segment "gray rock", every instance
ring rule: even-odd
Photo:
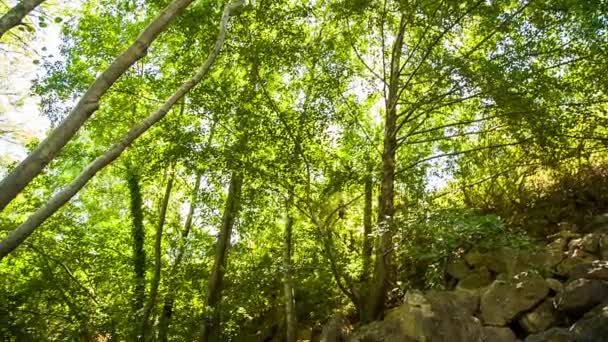
[[[446,268],[446,272],[451,276],[456,279],[460,280],[466,278],[471,272],[471,270],[464,260],[460,259],[456,259],[458,260],[453,260],[449,263],[447,264]]]
[[[529,335],[523,342],[577,342],[574,334],[568,331],[568,329],[562,328],[552,328],[548,330],[537,334]]]
[[[464,278],[458,282],[456,289],[459,290],[471,290],[480,289],[487,286],[491,283],[491,275],[486,267],[482,267],[472,271]]]
[[[345,341],[347,336],[350,331],[350,325],[346,317],[341,314],[337,314],[330,319],[324,326],[321,333],[320,342],[340,342]]]
[[[544,279],[537,272],[522,272],[514,277],[509,281],[494,281],[481,297],[481,317],[486,325],[504,326],[519,314],[532,308],[547,296],[549,289]]]
[[[458,292],[430,292],[424,295],[417,291],[411,291],[406,294],[406,299],[404,304],[387,312],[384,321],[389,322],[395,322],[399,324],[401,334],[411,339],[418,341],[449,342],[474,342],[483,340],[483,333],[480,321],[471,315],[473,300],[465,298],[466,293]]]
[[[567,276],[571,279],[578,279],[582,278],[608,281],[608,261],[597,260],[592,262],[579,264],[573,267]]]
[[[564,290],[564,286],[559,280],[552,278],[547,278],[545,280],[549,288],[555,292],[558,293]]]
[[[604,260],[608,260],[608,234],[605,234],[601,236],[599,244],[599,254],[603,261]]]
[[[608,298],[608,284],[598,280],[578,279],[565,286],[564,291],[558,293],[554,299],[554,307],[559,311],[563,311],[568,313],[579,314],[583,313]]]
[[[348,337],[346,341],[351,342],[416,342],[416,340],[403,335],[399,323],[396,321],[376,321],[366,325],[365,325],[356,330],[353,334]]]
[[[547,298],[539,305],[532,311],[524,314],[519,320],[520,326],[529,334],[541,332],[546,330],[555,324],[557,320],[557,317],[555,309],[553,306],[553,298]]]
[[[591,233],[583,236],[581,240],[581,247],[583,251],[594,254],[599,252],[599,243],[601,235],[596,233]]]
[[[592,341],[596,342],[604,341],[608,341],[608,305],[600,305],[588,312],[569,329],[576,337],[578,341]]]
[[[579,249],[575,249],[574,251],[568,252],[562,262],[558,266],[557,264],[556,273],[563,276],[568,276],[568,275],[576,265],[584,263],[588,263],[593,261],[597,259],[594,255],[590,254]]]
[[[516,342],[517,338],[513,331],[509,328],[505,327],[485,326],[483,327],[484,335],[484,341],[491,342]]]

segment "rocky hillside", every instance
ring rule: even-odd
[[[320,340],[325,342],[344,341],[354,342],[399,341],[420,341],[441,342],[474,341],[503,342],[524,341],[529,342],[608,341],[608,226],[601,224],[585,234],[574,232],[572,227],[566,226],[559,233],[548,237],[547,242],[532,250],[518,251],[505,248],[494,250],[473,249],[464,254],[462,258],[451,261],[446,271],[452,279],[451,290],[422,292],[418,290],[411,290],[406,294],[402,304],[386,312],[384,320],[355,328],[350,327],[342,316],[336,316],[324,328]]]

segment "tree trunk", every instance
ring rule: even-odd
[[[46,0],[23,0],[18,3],[0,18],[0,41],[4,34],[14,27],[21,24],[24,17],[26,16],[38,6]]]
[[[189,90],[193,88],[204,78],[218,56],[226,36],[228,21],[232,13],[242,5],[244,0],[239,0],[226,6],[221,20],[218,38],[207,59],[192,78],[183,83],[181,87],[164,103],[162,107],[153,113],[147,118],[129,131],[120,141],[104,154],[93,161],[73,182],[57,193],[41,208],[34,213],[22,224],[10,233],[5,239],[0,242],[0,261],[15,249],[49,217],[68,201],[98,172],[117,158],[131,143],[164,117],[169,111]]]
[[[397,106],[399,93],[400,63],[402,52],[405,27],[404,22],[406,16],[402,15],[399,31],[395,39],[392,51],[390,80],[388,86],[388,97],[386,101],[386,114],[384,132],[384,145],[382,158],[381,185],[378,209],[378,222],[379,236],[376,246],[376,258],[373,278],[370,283],[368,300],[361,314],[362,322],[369,322],[381,317],[390,281],[392,238],[393,228],[395,160],[397,145]]]
[[[234,171],[229,187],[229,191],[225,206],[220,233],[216,246],[214,263],[209,281],[205,312],[203,316],[203,320],[200,341],[203,342],[220,342],[220,317],[219,306],[221,299],[222,284],[227,252],[229,247],[231,234],[235,219],[238,214],[242,183],[243,177],[240,171]]]
[[[160,283],[162,266],[162,235],[170,196],[173,185],[173,174],[170,174],[167,182],[166,189],[161,205],[155,240],[155,265],[153,278],[150,287],[148,298],[143,312],[141,324],[141,335],[145,337],[147,331],[151,331],[152,324],[149,321],[150,315],[155,305],[158,292],[158,288]]]
[[[201,179],[202,175],[199,173],[197,176],[192,194],[190,206],[189,210],[180,241],[178,253],[170,272],[169,281],[167,287],[167,291],[160,320],[159,327],[158,340],[162,342],[166,342],[169,324],[172,316],[175,297],[177,293],[176,282],[177,281],[176,277],[184,254],[187,241],[192,225],[193,217],[196,206]]]
[[[370,167],[365,179],[364,188],[365,195],[364,198],[364,205],[363,220],[364,232],[362,254],[362,269],[360,279],[363,283],[369,279],[369,274],[371,266],[371,260],[373,249],[372,224],[372,211],[373,189],[373,181],[371,172],[372,172]]]
[[[144,248],[145,232],[143,222],[143,215],[142,200],[139,177],[134,171],[129,170],[127,176],[130,198],[130,209],[132,221],[132,244],[134,279],[133,302],[133,308],[132,306],[133,315],[134,329],[132,333],[132,339],[136,341],[142,340],[143,336],[139,330],[140,323],[142,322],[142,316],[145,298],[145,261],[146,257]]]
[[[194,0],[175,0],[153,21],[146,28],[131,46],[115,59],[111,65],[96,79],[69,114],[35,149],[0,182],[0,212],[4,209],[44,168],[60,151],[88,119],[99,107],[99,100],[115,82],[137,61],[145,55],[149,46],[161,32],[165,30],[171,20]]]
[[[284,239],[283,244],[283,261],[285,306],[286,326],[286,342],[296,342],[297,336],[297,322],[292,275],[291,257],[292,245],[292,235],[293,221],[290,211],[289,200],[286,206]]]

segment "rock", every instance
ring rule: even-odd
[[[582,238],[576,238],[578,239],[573,239],[569,241],[568,246],[568,251],[572,252],[573,251],[577,249],[582,249]]]
[[[601,232],[605,233],[608,228],[608,213],[603,214],[599,215],[593,217],[590,224],[590,229],[594,232]]]
[[[557,274],[564,276],[567,276],[575,266],[582,263],[586,263],[594,261],[596,257],[590,254],[579,249],[576,249],[571,252],[568,252],[566,258],[556,267]]]
[[[525,269],[519,269],[517,273],[530,269],[534,269],[546,276],[552,275],[556,266],[560,264],[564,258],[565,254],[563,250],[555,246],[551,247],[540,248],[521,257],[524,261],[525,265]]]
[[[595,233],[591,233],[583,236],[581,243],[582,250],[586,252],[594,254],[598,252],[599,252],[599,248],[600,234]]]
[[[552,278],[546,278],[545,281],[550,289],[556,293],[563,291],[564,287],[564,286],[559,280]]]
[[[547,296],[549,289],[544,279],[537,272],[522,272],[508,281],[494,281],[481,297],[481,316],[485,324],[500,326],[504,326],[519,314],[533,307]]]
[[[480,300],[480,296],[474,294],[470,292],[460,291],[441,291],[431,290],[426,293],[425,296],[430,303],[452,303],[456,306],[463,310],[470,315],[474,315],[478,312]]]
[[[548,330],[537,334],[528,336],[523,342],[577,342],[574,335],[567,330],[569,329],[561,328],[552,328]]]
[[[547,298],[538,306],[534,310],[523,315],[519,320],[520,326],[529,334],[541,332],[546,330],[557,322],[557,317],[556,312],[553,306],[553,298]]]
[[[423,295],[418,291],[408,291],[404,304],[387,312],[384,321],[389,322],[395,322],[399,324],[401,334],[416,341],[448,342],[453,341],[482,341],[482,327],[480,321],[471,315],[472,301],[468,294],[460,292],[434,291]]]
[[[491,275],[486,267],[481,267],[470,272],[470,274],[458,282],[456,289],[465,291],[479,289],[484,287],[490,284],[492,280],[491,279]]]
[[[345,341],[347,336],[350,331],[350,325],[346,317],[341,314],[337,314],[328,321],[323,328],[321,333],[320,342],[340,342]]]
[[[576,337],[578,341],[608,341],[608,305],[600,305],[588,312],[569,329]]]
[[[415,340],[403,335],[401,331],[399,323],[396,321],[376,321],[366,325],[365,325],[356,330],[352,335],[348,337],[346,341],[351,342],[417,342]]]
[[[574,225],[573,225],[566,223],[559,223],[558,226],[560,230],[558,233],[553,234],[549,236],[548,237],[549,240],[555,240],[560,238],[566,241],[566,244],[569,240],[573,239],[578,238],[581,236],[579,233],[574,232],[578,228]]]
[[[565,251],[568,244],[568,240],[566,238],[562,237],[559,237],[547,245],[548,250],[549,249],[563,251],[561,252]]]
[[[592,262],[579,264],[573,267],[567,276],[571,279],[580,279],[580,278],[601,280],[608,281],[608,261],[603,261],[597,260]]]
[[[604,260],[608,260],[608,234],[605,234],[601,236],[599,243],[599,253],[602,259]]]
[[[506,327],[485,326],[483,327],[484,337],[484,341],[491,342],[516,342],[517,338],[515,334],[511,329]]]
[[[490,251],[486,251],[478,249],[474,249],[465,254],[464,258],[467,263],[473,267],[478,268],[485,267],[489,270],[496,273],[506,273],[508,270],[508,262],[512,260],[515,252],[507,248],[502,248]]]
[[[598,304],[607,298],[608,294],[608,284],[598,280],[578,279],[568,284],[567,284],[562,292],[558,293],[554,299],[554,307],[559,311],[576,314],[580,314]]]
[[[452,277],[459,280],[466,278],[471,272],[471,270],[464,260],[460,259],[456,259],[458,260],[454,260],[447,264],[446,268],[446,272]]]

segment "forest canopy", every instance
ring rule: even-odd
[[[168,341],[204,341],[297,340],[298,329],[317,327],[341,310],[363,323],[378,319],[411,288],[442,288],[444,265],[457,251],[482,241],[492,247],[525,248],[566,220],[582,225],[592,215],[608,211],[608,77],[608,2],[603,0],[160,0],[79,0],[77,5],[63,6],[64,0],[0,1],[0,62],[7,63],[0,98],[15,92],[11,71],[20,69],[19,59],[32,60],[37,67],[28,94],[50,126],[44,138],[28,143],[25,158],[7,158],[9,150],[0,153],[0,339],[11,341]],[[39,37],[49,34],[48,25],[59,29],[58,56],[38,55]],[[18,131],[0,126],[0,139],[11,139]],[[0,103],[0,125],[12,109]]]

